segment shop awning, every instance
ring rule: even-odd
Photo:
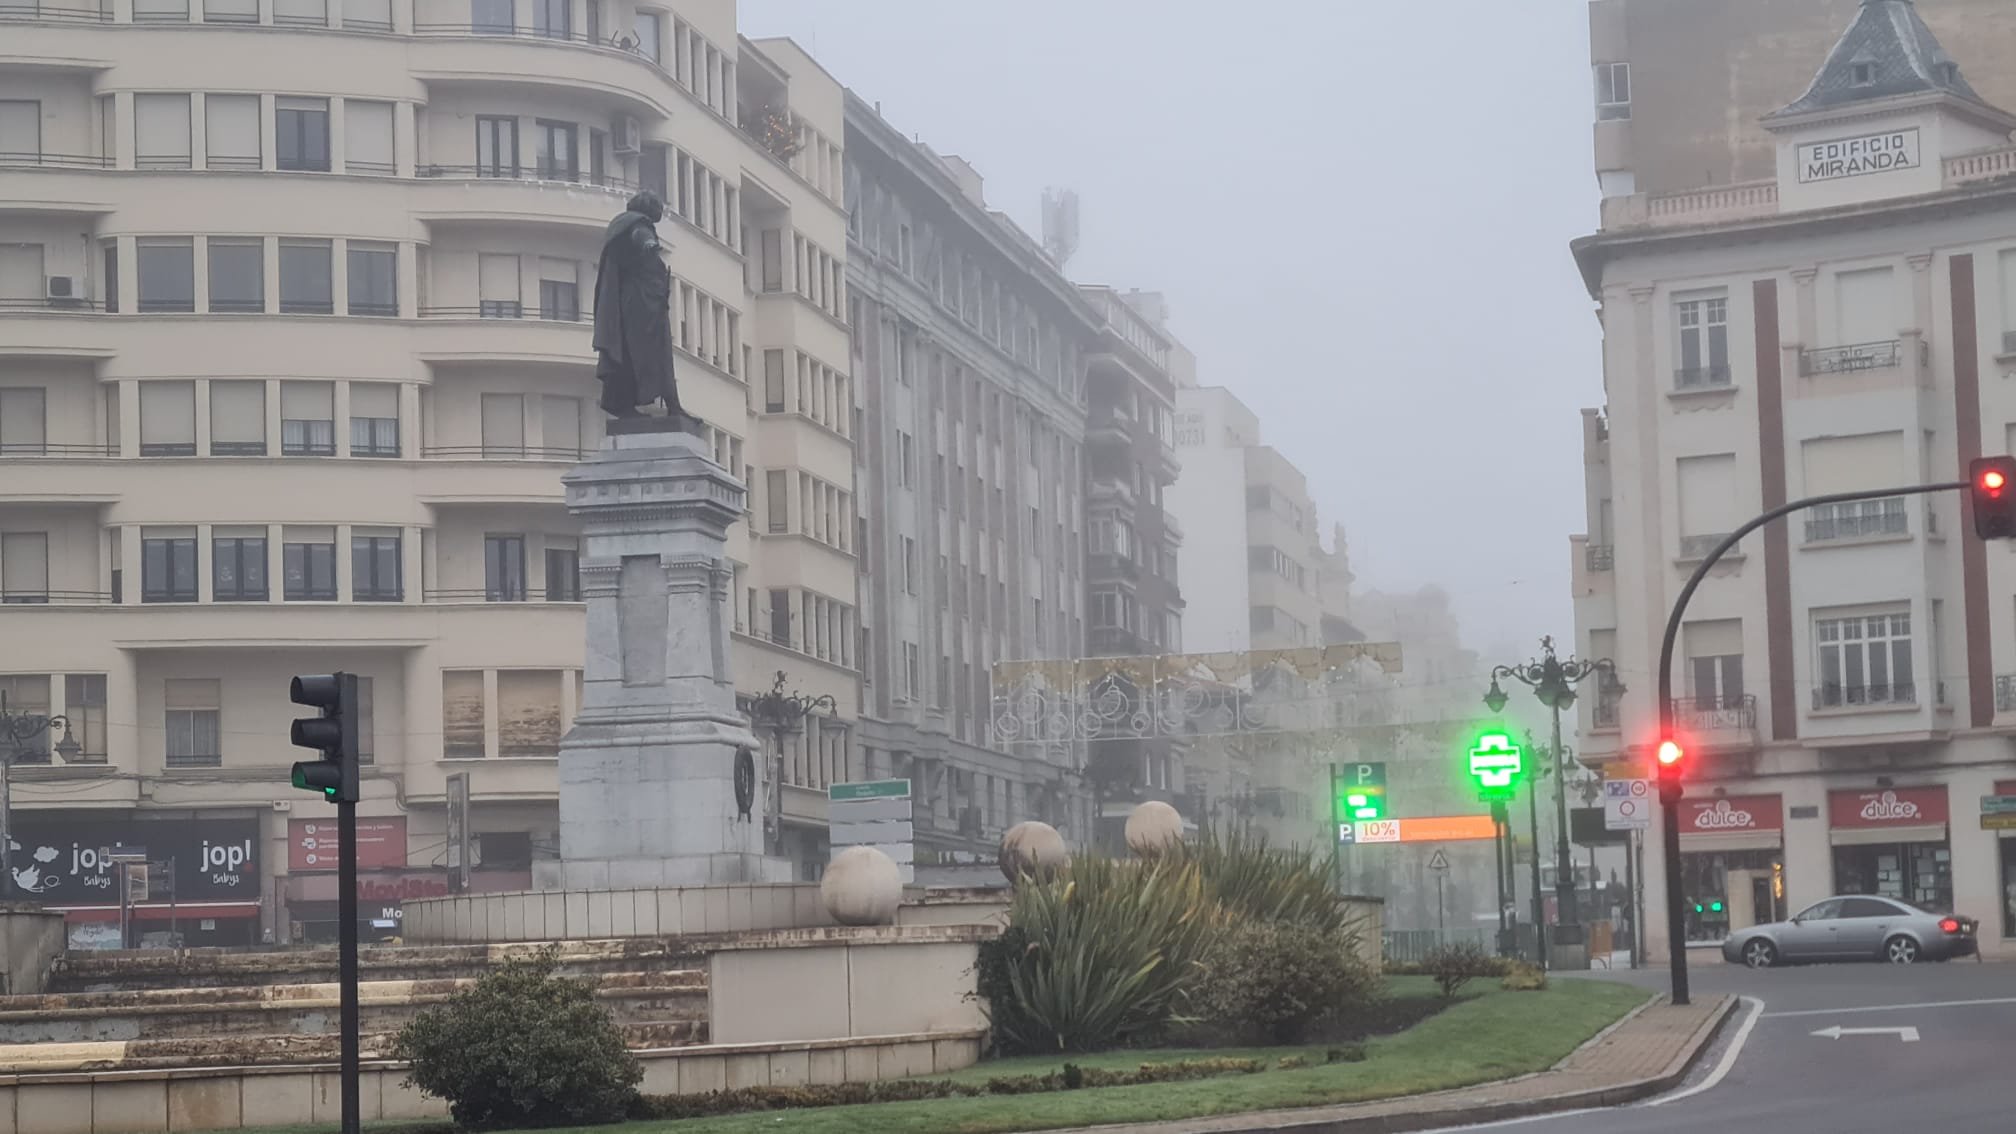
[[[1946,842],[1948,838],[1947,826],[1943,823],[1909,826],[1857,827],[1850,828],[1836,827],[1830,829],[1830,841],[1832,845],[1874,845],[1904,843]]]
[[[1775,830],[1760,831],[1746,831],[1696,835],[1683,833],[1680,839],[1682,853],[1709,852],[1721,852],[1780,848],[1783,843],[1781,831]]]

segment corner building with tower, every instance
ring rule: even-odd
[[[1601,231],[1576,243],[1575,254],[1603,319],[1606,406],[1583,411],[1589,533],[1571,540],[1579,653],[1616,660],[1616,680],[1581,702],[1581,758],[1613,775],[1651,776],[1658,742],[1657,659],[1667,614],[1689,574],[1723,537],[1761,511],[1811,495],[1963,480],[1974,457],[2010,453],[2016,432],[2016,117],[1987,101],[1967,75],[1974,43],[1940,41],[1906,0],[1869,0],[1854,10],[1816,75],[1773,98],[1777,109],[1746,125],[1748,147],[1776,152],[1775,175],[1699,188],[1637,192],[1599,145],[1607,123],[1658,120],[1663,106],[1616,84],[1617,5],[1598,5],[1599,151],[1606,187]],[[1831,893],[1875,893],[1979,919],[1984,954],[2016,956],[2016,831],[1998,830],[1993,797],[2016,794],[2016,560],[2007,544],[1977,540],[1962,493],[1942,492],[1807,509],[1748,537],[1711,572],[1689,607],[1674,654],[1674,723],[1684,752],[1680,836],[1686,942],[1714,946],[1732,929],[1789,916]],[[1645,941],[1654,960],[1666,959],[1666,899],[1656,822],[1646,839]]]
[[[560,475],[603,440],[588,322],[604,225],[639,188],[665,198],[680,393],[718,462],[751,486],[752,513],[731,531],[736,689],[758,696],[782,669],[795,691],[832,698],[837,712],[781,738],[769,846],[811,877],[825,863],[825,784],[848,776],[861,683],[843,171],[844,105],[840,86],[792,43],[741,38],[732,0],[558,0],[538,5],[452,0],[49,0],[0,11],[0,642],[0,693],[10,714],[68,719],[7,756],[14,854],[7,893],[71,911],[73,945],[99,945],[118,912],[99,847],[137,844],[176,873],[141,899],[140,935],[175,927],[192,946],[334,936],[333,808],[288,789],[288,675],[348,670],[361,676],[366,760],[359,837],[366,914],[394,936],[400,901],[449,886],[449,777],[467,771],[472,888],[529,889],[534,863],[557,852],[557,746],[579,707],[583,633],[579,531],[564,507]]]

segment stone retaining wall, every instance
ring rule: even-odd
[[[0,1134],[161,1134],[336,1123],[340,1117],[339,1075],[333,1065],[278,1068],[229,1068],[0,1076]],[[645,1069],[641,1090],[648,1094],[698,1093],[762,1085],[781,1086],[873,1081],[955,1071],[975,1064],[980,1056],[984,1034],[979,1029],[807,1042],[705,1045],[636,1052]],[[361,1079],[362,1121],[445,1118],[446,1104],[404,1086],[404,1064],[376,1062],[365,1065]]]
[[[549,941],[714,934],[829,926],[834,924],[821,905],[817,884],[761,884],[659,889],[485,893],[405,902],[402,923],[405,941],[416,944]]]

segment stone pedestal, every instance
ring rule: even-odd
[[[745,515],[745,487],[711,459],[700,438],[671,421],[614,422],[606,446],[563,476],[568,509],[582,520],[581,581],[587,612],[587,646],[581,707],[559,753],[560,861],[537,872],[534,883],[541,889],[587,890],[671,887],[789,880],[789,863],[764,857],[761,769],[746,813],[734,789],[737,752],[761,749],[738,710],[729,663],[732,569],[725,553],[727,529]]]

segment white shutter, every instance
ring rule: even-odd
[[[189,16],[189,0],[134,0],[132,7],[134,22],[188,21]]]
[[[1802,443],[1802,458],[1805,476],[1803,495],[1814,495],[1864,490],[1914,482],[1920,478],[1907,475],[1902,431],[1813,439]]]
[[[341,9],[345,27],[367,30],[392,31],[392,0],[342,0]]]
[[[367,418],[390,419],[398,417],[398,385],[391,383],[360,383],[352,383],[350,388],[351,414],[352,418]]]
[[[1684,627],[1685,656],[1689,658],[1734,656],[1743,654],[1742,624],[1740,619],[1687,622]]]
[[[1896,340],[1901,325],[1894,274],[1889,267],[1837,273],[1835,277],[1837,309],[1836,343],[1830,345],[1845,345]]]
[[[265,441],[265,382],[256,381],[211,381],[210,388],[211,439],[213,443],[259,443]]]
[[[482,394],[481,399],[482,444],[487,449],[522,449],[524,445],[524,400],[522,395]]]
[[[46,443],[46,390],[40,387],[0,387],[0,453],[41,453]]]
[[[136,159],[141,167],[174,168],[188,166],[191,155],[191,130],[190,99],[187,94],[136,94],[134,100]]]
[[[257,169],[262,164],[259,96],[211,94],[205,100],[207,162],[213,167],[237,169]]]
[[[328,21],[326,0],[273,0],[273,16],[275,24],[300,25],[326,25]]]
[[[288,420],[332,420],[334,415],[333,382],[282,382],[280,404],[282,418]]]
[[[0,535],[0,594],[46,597],[48,589],[48,535],[43,532],[11,532]]]
[[[543,447],[550,451],[580,452],[582,446],[581,426],[582,416],[582,399],[545,395],[541,399],[543,438]]]
[[[41,150],[40,127],[40,102],[25,100],[0,100],[0,155],[19,156],[39,156]]]
[[[539,262],[541,280],[571,283],[577,283],[578,265],[575,261],[563,260],[542,257]]]
[[[395,170],[393,103],[357,100],[345,100],[345,153],[346,167],[350,172],[392,174]]]
[[[193,382],[152,380],[140,382],[140,432],[142,445],[165,444],[193,445],[195,440],[195,403]]]
[[[479,254],[479,297],[485,301],[517,302],[520,298],[521,288],[518,256],[505,254]]]
[[[203,0],[204,21],[214,23],[258,23],[258,7],[257,0]]]
[[[45,263],[43,246],[39,244],[11,243],[0,243],[0,300],[23,300],[39,302],[45,295]],[[0,145],[0,152],[5,152],[5,147]]]
[[[171,710],[218,710],[221,706],[220,682],[216,679],[167,678],[164,682],[164,708]]]
[[[1734,529],[1737,506],[1736,461],[1733,453],[1681,458],[1678,463],[1678,481],[1681,523],[1680,533],[1683,537],[1726,534]]]

